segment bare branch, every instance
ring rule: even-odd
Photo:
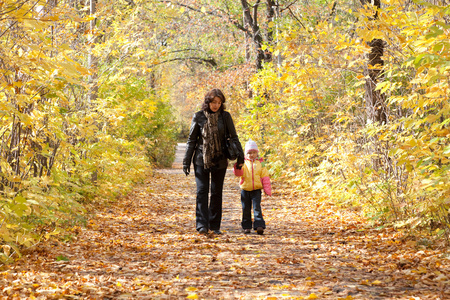
[[[197,51],[205,53],[205,51],[200,49],[195,49],[187,48],[189,49],[184,49],[169,51],[166,53],[173,53],[182,52],[193,51]]]
[[[159,0],[159,2],[165,3],[169,3],[175,5],[186,8],[195,12],[207,14],[211,16],[218,17],[223,19],[227,19],[229,23],[233,25],[240,30],[249,33],[249,32],[243,25],[239,23],[239,21],[233,18],[229,15],[225,13],[225,15],[220,14],[216,11],[208,11],[202,12],[201,9],[196,8],[189,5],[188,5],[174,1],[164,0]]]
[[[200,13],[203,13],[218,17],[222,17],[221,15],[214,11],[206,11],[204,12],[199,9],[186,4],[180,3],[175,1],[163,0],[159,0],[159,2],[165,3],[169,3],[175,5],[186,8],[193,11]]]
[[[294,1],[289,4],[285,6],[287,7],[280,9],[281,13],[282,12],[287,9],[291,10],[290,9],[290,7],[296,3],[297,2],[299,1],[297,0]]]
[[[305,29],[306,29],[306,28],[303,23],[302,23],[300,19],[299,20],[292,11],[290,7],[287,8],[294,19]]]
[[[199,63],[205,63],[215,67],[217,66],[217,64],[213,58],[207,59],[199,57],[187,57],[183,58],[179,57],[180,58],[174,58],[162,61],[156,64],[157,65],[174,61],[193,61]]]

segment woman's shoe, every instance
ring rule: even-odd
[[[198,230],[199,234],[206,235],[208,232],[209,231],[205,228],[201,228]]]
[[[244,234],[250,234],[251,233],[251,229],[244,229]]]
[[[213,230],[214,234],[221,235],[222,233],[218,228],[217,230]]]
[[[257,234],[262,235],[264,231],[264,228],[260,227],[258,227],[256,231],[257,231]]]

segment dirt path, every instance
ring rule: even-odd
[[[224,193],[223,236],[199,236],[195,230],[195,177],[182,174],[178,158],[172,169],[158,171],[143,184],[111,207],[99,210],[86,228],[80,228],[77,238],[69,243],[55,242],[43,245],[0,274],[0,296],[6,299],[241,299],[450,299],[449,260],[442,251],[429,249],[417,242],[401,239],[400,233],[390,229],[377,230],[365,228],[365,223],[351,213],[325,203],[316,202],[306,197],[297,196],[279,182],[273,182],[274,197],[263,197],[263,212],[268,226],[264,236],[242,234],[240,228],[240,205],[237,181],[230,169],[227,174]]]

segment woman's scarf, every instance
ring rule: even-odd
[[[216,158],[222,155],[221,143],[219,135],[218,125],[218,121],[219,113],[211,113],[204,111],[205,115],[207,119],[202,131],[203,143],[203,152],[204,168],[208,169],[215,166],[215,158]]]

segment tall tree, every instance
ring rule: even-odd
[[[384,50],[384,40],[377,38],[369,42],[370,52],[368,55],[368,59],[366,71],[367,78],[365,86],[366,90],[365,96],[367,113],[368,117],[371,121],[383,124],[387,124],[387,113],[385,101],[385,95],[378,90],[375,89],[382,73],[382,69],[384,62],[382,58]],[[381,0],[374,0],[373,2],[366,0],[361,0],[361,4],[364,6],[371,4],[375,9],[374,15],[370,19],[374,21],[378,20],[378,11],[381,7]]]
[[[250,35],[253,42],[256,54],[256,60],[255,62],[256,70],[261,70],[263,62],[267,62],[271,60],[271,53],[262,49],[263,43],[264,42],[260,24],[259,23],[259,16],[258,11],[261,1],[257,0],[255,4],[252,6],[250,6],[247,0],[241,0],[244,18],[244,26],[238,28],[242,28]],[[271,20],[275,14],[274,11],[274,1],[267,0],[266,6],[267,4],[268,17],[267,22],[271,21]],[[268,29],[267,40],[272,42],[272,31]]]
[[[87,103],[88,109],[91,105],[92,101],[96,100],[98,92],[98,85],[97,80],[98,76],[97,72],[98,66],[98,60],[94,55],[92,50],[94,46],[97,41],[97,35],[95,31],[96,23],[96,16],[95,18],[97,2],[96,0],[89,0],[89,15],[90,13],[89,29],[90,33],[88,42],[91,46],[87,49],[89,49],[88,58],[88,67],[90,70],[90,74],[88,80],[89,85],[89,89]]]

